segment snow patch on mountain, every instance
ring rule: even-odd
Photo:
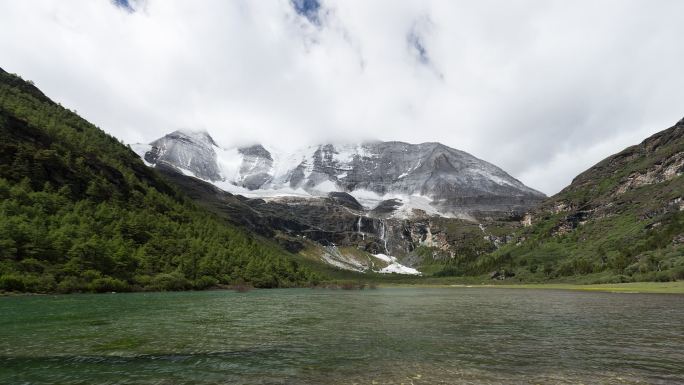
[[[153,147],[149,144],[137,143],[130,145],[131,149],[140,157],[147,166],[153,166],[153,164],[145,160],[145,154],[150,151]]]
[[[375,272],[386,274],[394,273],[399,274],[416,275],[420,275],[421,272],[413,268],[403,265],[399,263],[396,257],[391,256],[384,254],[373,254],[374,257],[388,263],[387,266]]]
[[[205,131],[176,131],[147,145],[140,144],[131,146],[148,164],[165,163],[213,184],[226,191],[251,197],[322,197],[331,192],[348,192],[367,209],[382,208],[384,215],[393,210],[392,216],[404,218],[414,215],[416,208],[428,215],[467,217],[470,210],[492,211],[508,211],[514,209],[525,209],[544,198],[543,194],[529,188],[497,167],[461,151],[436,143],[411,144],[400,142],[375,142],[339,145],[329,144],[305,147],[294,151],[285,151],[260,145],[221,149]]]
[[[223,181],[218,182],[213,182],[214,185],[222,190],[233,194],[240,195],[250,198],[268,199],[269,198],[295,197],[308,198],[313,197],[313,195],[301,188],[294,189],[289,187],[285,187],[276,189],[260,190],[252,190],[236,185],[231,182]],[[204,180],[207,182],[212,182],[210,181]]]
[[[333,246],[325,247],[322,257],[323,260],[330,265],[334,266],[341,269],[354,271],[359,272],[364,272],[368,270],[368,265],[360,262],[354,259],[349,257],[342,254],[337,247]]]
[[[224,149],[217,147],[215,149],[217,156],[217,160],[222,180],[226,180],[233,181],[239,179],[239,173],[242,162],[242,158],[238,152],[238,148]]]

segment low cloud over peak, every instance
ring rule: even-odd
[[[49,95],[126,142],[147,142],[179,128],[205,129],[222,144],[261,142],[285,147],[330,141],[395,140],[410,142],[441,142],[497,164],[525,183],[550,195],[558,191],[580,172],[610,154],[676,122],[684,113],[680,95],[684,84],[681,16],[684,12],[682,1],[609,0],[593,1],[458,2],[431,0],[426,1],[288,0],[264,1],[85,0],[63,1],[42,0],[29,2],[3,2],[0,18],[2,67],[32,80]]]

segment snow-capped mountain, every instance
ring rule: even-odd
[[[131,146],[148,164],[155,164],[163,162],[175,167],[203,180],[218,181],[223,179],[217,163],[217,152],[218,146],[207,132],[176,131],[148,144],[138,144]]]
[[[352,145],[323,144],[286,153],[259,145],[236,148],[220,148],[207,132],[175,131],[147,145],[133,145],[134,150],[150,165],[164,164],[172,166],[184,173],[210,182],[223,190],[251,197],[322,196],[335,191],[348,192],[369,210],[386,200],[399,213],[410,214],[416,207],[430,214],[453,216],[468,216],[473,213],[522,211],[544,199],[543,194],[526,186],[499,168],[469,154],[438,143],[411,144],[400,142],[369,142]]]

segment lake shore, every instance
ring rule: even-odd
[[[407,284],[380,284],[379,287],[426,287],[481,288],[514,289],[537,289],[568,290],[617,293],[643,293],[666,294],[684,294],[684,281],[676,281],[672,282],[638,282],[607,284],[582,284],[560,283],[531,283],[509,284]]]
[[[625,293],[680,294],[684,294],[684,281],[660,282],[637,282],[606,284],[551,283],[471,283],[408,283],[373,281],[369,282],[359,281],[358,285],[362,285],[364,289],[374,289],[403,287],[410,288],[483,288],[506,289],[523,289],[568,290],[598,292]],[[61,293],[40,293],[6,292],[0,291],[0,297],[17,296],[34,296],[55,295]],[[360,287],[347,288],[339,283],[335,285],[322,285],[314,288],[321,289],[360,289]],[[208,288],[208,290],[245,291],[226,286]],[[136,291],[150,293],[155,291]]]

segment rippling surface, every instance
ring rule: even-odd
[[[107,383],[126,384],[346,384],[359,383],[451,384],[582,383],[653,384],[684,383],[684,296],[571,292],[567,291],[460,288],[396,288],[359,291],[344,291],[303,289],[257,290],[242,294],[228,291],[15,297],[0,298],[0,383],[73,384]]]

